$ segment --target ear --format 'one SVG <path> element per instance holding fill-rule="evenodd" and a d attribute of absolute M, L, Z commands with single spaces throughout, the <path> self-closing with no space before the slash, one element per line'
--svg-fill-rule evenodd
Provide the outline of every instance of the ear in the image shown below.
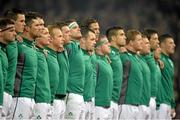
<path fill-rule="evenodd" d="M 115 36 L 111 36 L 111 40 L 114 41 L 115 41 L 116 37 L 115 39 Z"/>
<path fill-rule="evenodd" d="M 134 44 L 132 40 L 130 40 L 129 43 L 132 47 Z"/>
<path fill-rule="evenodd" d="M 80 40 L 80 42 L 84 44 L 85 42 L 85 38 L 83 36 Z"/>
<path fill-rule="evenodd" d="M 164 42 L 161 42 L 160 45 L 161 49 L 162 48 L 165 46 Z"/>
<path fill-rule="evenodd" d="M 24 31 L 28 32 L 29 30 L 30 32 L 30 27 L 26 25 L 24 29 Z"/>
<path fill-rule="evenodd" d="M 0 40 L 2 37 L 2 32 L 0 32 Z"/>

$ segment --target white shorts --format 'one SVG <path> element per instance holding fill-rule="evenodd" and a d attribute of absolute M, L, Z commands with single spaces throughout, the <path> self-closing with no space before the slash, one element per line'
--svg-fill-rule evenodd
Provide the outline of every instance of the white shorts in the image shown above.
<path fill-rule="evenodd" d="M 109 119 L 110 109 L 111 108 L 106 108 L 99 106 L 95 106 L 95 119 L 98 120 L 108 120 Z"/>
<path fill-rule="evenodd" d="M 92 99 L 90 113 L 90 120 L 95 120 L 95 98 L 93 97 Z"/>
<path fill-rule="evenodd" d="M 47 103 L 36 103 L 34 109 L 34 119 L 37 119 L 35 120 L 40 119 L 48 119 L 48 118 L 50 111 L 50 107 L 51 105 Z"/>
<path fill-rule="evenodd" d="M 120 118 L 118 119 L 138 119 L 139 110 L 138 106 L 130 105 L 123 104 L 122 106 L 121 104 Z"/>
<path fill-rule="evenodd" d="M 53 112 L 54 110 L 52 117 L 52 118 L 56 120 L 56 119 L 60 119 L 60 120 L 64 119 L 66 107 L 65 102 L 64 100 L 55 99 L 53 103 Z"/>
<path fill-rule="evenodd" d="M 120 116 L 122 109 L 122 105 L 118 105 L 118 109 L 119 113 L 118 116 L 118 118 L 119 120 Z"/>
<path fill-rule="evenodd" d="M 92 115 L 93 111 L 92 113 L 93 109 L 93 104 L 90 100 L 90 102 L 84 102 L 82 115 L 82 119 L 88 120 L 92 120 L 93 119 Z"/>
<path fill-rule="evenodd" d="M 144 119 L 149 120 L 150 118 L 150 116 L 151 112 L 149 107 L 145 105 L 140 105 L 139 108 L 139 112 L 138 119 Z"/>
<path fill-rule="evenodd" d="M 0 120 L 2 119 L 2 106 L 0 106 Z"/>
<path fill-rule="evenodd" d="M 119 111 L 118 104 L 112 101 L 111 101 L 110 114 L 110 115 L 109 119 L 116 120 L 118 120 L 119 115 Z"/>
<path fill-rule="evenodd" d="M 153 119 L 157 119 L 157 115 L 155 114 L 157 114 L 156 107 L 156 99 L 155 101 L 156 98 L 155 97 L 151 97 L 150 99 L 149 106 L 151 112 L 150 116 L 151 114 L 150 118 Z"/>
<path fill-rule="evenodd" d="M 34 115 L 33 112 L 34 114 L 34 108 L 35 104 L 34 99 L 23 97 L 15 97 L 17 98 L 13 98 L 13 100 L 11 108 L 11 114 L 10 118 L 13 119 L 32 119 Z"/>
<path fill-rule="evenodd" d="M 67 96 L 66 101 L 66 106 L 65 119 L 81 119 L 82 117 L 83 106 L 84 104 L 83 96 L 78 94 L 73 93 L 69 93 Z"/>
<path fill-rule="evenodd" d="M 158 111 L 158 116 L 157 114 L 158 119 L 163 119 L 170 120 L 171 118 L 171 106 L 164 103 L 162 103 L 162 105 L 161 103 Z"/>
<path fill-rule="evenodd" d="M 3 102 L 2 113 L 2 117 L 6 119 L 7 118 L 10 116 L 10 112 L 11 106 L 13 100 L 11 95 L 5 92 L 4 91 Z"/>

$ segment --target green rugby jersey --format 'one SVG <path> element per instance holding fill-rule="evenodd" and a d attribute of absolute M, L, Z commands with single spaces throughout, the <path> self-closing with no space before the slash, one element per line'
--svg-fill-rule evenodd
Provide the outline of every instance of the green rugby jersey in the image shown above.
<path fill-rule="evenodd" d="M 65 48 L 64 51 L 60 52 L 58 52 L 57 57 L 58 62 L 60 71 L 59 74 L 59 78 L 60 76 L 59 80 L 59 84 L 56 92 L 56 96 L 61 96 L 61 98 L 64 98 L 66 96 L 67 90 L 67 86 L 69 71 L 69 62 L 68 58 L 67 51 Z"/>
<path fill-rule="evenodd" d="M 119 101 L 119 104 L 127 104 L 136 105 L 140 105 L 140 101 L 142 96 L 143 80 L 142 69 L 140 61 L 136 53 L 134 53 L 129 51 L 121 54 L 121 58 L 123 66 L 123 79 L 121 93 Z"/>
<path fill-rule="evenodd" d="M 0 43 L 0 88 L 1 86 L 0 91 L 0 106 L 2 106 L 3 102 L 3 96 L 5 84 L 7 80 L 7 76 L 8 64 L 8 59 L 6 53 L 6 45 L 2 43 Z"/>
<path fill-rule="evenodd" d="M 161 99 L 161 95 L 162 91 L 161 93 L 162 89 L 162 85 L 161 80 L 162 79 L 161 70 L 158 62 L 156 62 L 156 66 L 157 72 L 156 70 L 157 73 L 156 74 L 158 78 L 158 90 L 156 98 L 156 101 L 157 109 L 161 103 L 160 104 Z"/>
<path fill-rule="evenodd" d="M 158 71 L 156 64 L 156 62 L 154 58 L 154 54 L 152 51 L 150 54 L 149 52 L 149 56 L 148 54 L 145 58 L 149 67 L 151 74 L 151 81 L 150 79 L 151 83 L 151 97 L 156 97 L 157 95 L 158 88 L 159 84 L 158 86 L 158 80 L 159 82 L 157 75 L 158 77 L 158 74 L 157 69 Z"/>
<path fill-rule="evenodd" d="M 161 54 L 161 59 L 164 63 L 164 67 L 165 68 L 161 69 L 162 76 L 161 83 L 162 85 L 160 97 L 161 97 L 160 102 L 160 103 L 164 103 L 169 105 L 173 108 L 175 108 L 175 104 L 174 89 L 173 90 L 174 82 L 174 65 L 172 61 L 169 57 L 170 56 L 164 55 L 166 54 Z"/>
<path fill-rule="evenodd" d="M 53 103 L 54 98 L 55 100 L 55 96 L 59 83 L 59 78 L 60 80 L 59 73 L 59 65 L 57 59 L 57 52 L 53 50 L 50 48 L 46 48 L 48 51 L 47 61 L 49 74 L 50 87 L 51 91 L 51 103 Z"/>
<path fill-rule="evenodd" d="M 151 74 L 151 73 L 148 65 L 145 59 L 145 56 L 147 55 L 142 55 L 140 56 L 139 56 L 141 60 L 142 71 L 143 79 L 143 85 L 142 94 L 141 101 L 141 105 L 144 105 L 149 106 L 149 103 L 151 95 L 151 80 L 150 82 L 151 78 L 150 80 Z"/>
<path fill-rule="evenodd" d="M 96 55 L 93 51 L 93 54 L 91 56 L 91 61 L 93 68 L 93 82 L 92 95 L 93 99 L 95 97 L 95 93 L 96 79 L 96 70 L 97 72 L 96 68 L 97 69 L 96 65 L 97 61 Z"/>
<path fill-rule="evenodd" d="M 18 42 L 17 47 L 18 45 L 18 58 L 17 63 L 16 74 L 14 86 L 14 97 L 23 97 L 34 98 L 35 92 L 35 86 L 37 74 L 37 54 L 36 50 L 34 46 L 34 41 L 31 41 L 25 38 L 23 38 L 23 42 Z"/>
<path fill-rule="evenodd" d="M 1 61 L 2 57 L 0 54 L 0 106 L 4 105 L 3 104 L 3 100 L 4 90 L 4 85 L 3 74 L 2 70 L 3 72 L 2 67 L 3 69 L 2 64 L 2 59 Z M 0 51 L 1 54 L 1 50 Z M 0 48 L 1 49 L 1 46 Z"/>
<path fill-rule="evenodd" d="M 93 95 L 92 91 L 93 93 L 94 85 L 93 73 L 94 71 L 93 66 L 91 61 L 91 57 L 87 50 L 82 49 L 83 53 L 83 56 L 85 64 L 85 75 L 84 86 L 84 90 L 83 97 L 85 102 L 91 101 L 93 96 L 91 95 Z"/>
<path fill-rule="evenodd" d="M 51 91 L 50 87 L 49 74 L 47 62 L 46 60 L 47 56 L 48 55 L 46 50 L 42 48 L 38 47 L 37 48 L 37 53 L 38 63 L 36 84 L 35 93 L 35 102 L 38 103 L 50 103 L 51 101 Z"/>
<path fill-rule="evenodd" d="M 107 107 L 109 106 L 110 108 L 111 97 L 112 99 L 113 80 L 113 72 L 111 67 L 107 60 L 106 56 L 97 55 L 96 53 L 97 59 L 97 76 L 95 92 L 95 106 L 102 106 Z"/>
<path fill-rule="evenodd" d="M 120 58 L 119 49 L 116 48 L 112 46 L 109 48 L 111 48 L 111 52 L 109 56 L 110 56 L 111 64 L 110 64 L 112 68 L 113 72 L 113 88 L 112 97 L 112 101 L 116 102 L 114 103 L 118 103 L 118 102 L 120 95 L 121 88 L 122 82 L 123 71 L 121 59 Z"/>
<path fill-rule="evenodd" d="M 67 52 L 68 52 L 69 64 L 69 76 L 68 80 L 67 91 L 71 93 L 75 93 L 81 95 L 83 95 L 85 73 L 85 65 L 83 57 L 83 54 L 81 49 L 79 45 L 79 41 L 77 40 L 72 40 L 71 43 L 66 46 Z"/>
<path fill-rule="evenodd" d="M 16 68 L 17 64 L 18 54 L 17 41 L 14 41 L 7 45 L 6 50 L 7 55 L 8 59 L 8 64 L 9 62 L 8 67 L 7 81 L 5 87 L 5 92 L 6 92 L 13 96 L 14 94 L 14 90 L 13 92 L 14 88 L 14 84 L 16 72 Z"/>

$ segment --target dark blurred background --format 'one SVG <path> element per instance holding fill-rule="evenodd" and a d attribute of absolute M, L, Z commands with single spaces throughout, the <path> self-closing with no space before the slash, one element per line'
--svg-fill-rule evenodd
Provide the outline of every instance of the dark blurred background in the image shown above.
<path fill-rule="evenodd" d="M 18 8 L 22 9 L 26 11 L 33 11 L 40 12 L 45 18 L 47 23 L 51 23 L 60 19 L 76 18 L 79 22 L 86 18 L 91 17 L 95 18 L 99 21 L 102 33 L 104 33 L 108 27 L 115 25 L 120 25 L 127 30 L 132 28 L 139 29 L 141 32 L 145 28 L 154 28 L 158 30 L 159 34 L 168 33 L 172 34 L 174 37 L 176 45 L 176 50 L 175 55 L 172 56 L 175 66 L 175 85 L 174 87 L 175 89 L 176 105 L 177 103 L 176 110 L 177 113 L 176 118 L 180 118 L 180 62 L 180 53 L 179 55 L 180 47 L 180 41 L 179 43 L 180 35 L 180 0 L 0 0 L 0 14 L 2 15 L 3 11 L 13 8 Z"/>

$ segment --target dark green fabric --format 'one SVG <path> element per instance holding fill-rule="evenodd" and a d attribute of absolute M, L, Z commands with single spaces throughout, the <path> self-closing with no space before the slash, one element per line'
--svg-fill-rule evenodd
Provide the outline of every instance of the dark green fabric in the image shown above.
<path fill-rule="evenodd" d="M 64 51 L 60 52 L 57 54 L 57 58 L 59 66 L 60 71 L 59 73 L 60 79 L 57 91 L 56 90 L 56 95 L 63 95 L 65 96 L 67 92 L 67 86 L 69 71 L 69 62 L 66 48 Z"/>
<path fill-rule="evenodd" d="M 2 67 L 2 56 L 0 55 L 0 106 L 4 105 L 3 104 L 3 99 L 4 89 L 4 85 L 3 74 L 2 70 L 3 72 Z M 0 49 L 0 53 L 2 52 Z"/>
<path fill-rule="evenodd" d="M 55 98 L 55 96 L 58 86 L 60 77 L 59 79 L 59 65 L 57 59 L 57 52 L 53 50 L 50 48 L 46 48 L 48 51 L 47 60 L 49 75 L 50 86 L 51 92 L 51 101 L 52 103 Z"/>
<path fill-rule="evenodd" d="M 175 104 L 174 89 L 173 90 L 174 82 L 174 65 L 172 61 L 167 55 L 163 54 L 161 54 L 161 59 L 164 63 L 164 67 L 165 68 L 161 69 L 162 77 L 161 82 L 162 86 L 161 91 L 160 97 L 161 95 L 160 103 L 164 103 L 169 105 L 173 108 L 175 108 Z"/>
<path fill-rule="evenodd" d="M 71 93 L 75 93 L 81 95 L 83 95 L 85 73 L 85 66 L 83 58 L 83 54 L 81 49 L 79 45 L 79 41 L 75 40 L 72 40 L 71 43 L 66 46 L 67 52 L 68 52 L 69 64 L 69 76 L 68 80 L 67 91 Z"/>
<path fill-rule="evenodd" d="M 94 87 L 94 86 L 93 72 L 94 72 L 93 66 L 91 61 L 91 57 L 89 53 L 85 50 L 82 49 L 83 53 L 83 56 L 85 64 L 85 75 L 84 86 L 84 90 L 83 97 L 85 102 L 91 101 L 93 96 L 91 95 L 93 95 L 92 91 L 93 93 Z"/>
<path fill-rule="evenodd" d="M 108 62 L 107 58 L 104 56 L 96 55 L 97 57 L 97 77 L 95 93 L 95 106 L 103 106 L 105 107 L 110 106 L 111 99 L 112 97 L 113 81 L 113 72 L 111 67 L 109 63 Z"/>
<path fill-rule="evenodd" d="M 50 103 L 51 101 L 51 92 L 50 87 L 49 74 L 47 62 L 46 60 L 47 56 L 46 51 L 43 49 L 38 47 L 37 50 L 38 63 L 37 76 L 36 83 L 35 102 L 38 103 Z"/>
<path fill-rule="evenodd" d="M 34 42 L 32 41 L 30 41 L 25 38 L 23 38 L 23 42 L 18 42 L 18 57 L 17 64 L 16 75 L 15 84 L 14 93 L 16 97 L 23 97 L 34 98 L 35 94 L 35 86 L 37 74 L 37 55 L 36 50 L 34 46 Z"/>
<path fill-rule="evenodd" d="M 118 102 L 120 95 L 121 88 L 122 82 L 123 71 L 121 59 L 120 58 L 119 49 L 115 48 L 116 47 L 111 46 L 111 51 L 110 56 L 111 64 L 110 64 L 112 68 L 113 72 L 113 88 L 112 97 L 112 101 L 114 101 L 115 103 L 119 103 Z"/>
<path fill-rule="evenodd" d="M 151 95 L 151 80 L 150 82 L 151 78 L 150 80 L 151 74 L 151 73 L 148 65 L 145 59 L 145 55 L 142 55 L 140 56 L 142 68 L 143 82 L 143 87 L 141 101 L 141 105 L 144 105 L 149 106 L 149 103 Z"/>
<path fill-rule="evenodd" d="M 7 55 L 8 59 L 8 64 L 9 62 L 8 68 L 7 81 L 5 87 L 5 91 L 11 95 L 14 95 L 14 90 L 13 92 L 14 88 L 14 84 L 16 72 L 16 68 L 17 64 L 18 54 L 17 41 L 14 41 L 7 45 L 6 50 Z"/>
<path fill-rule="evenodd" d="M 158 78 L 158 90 L 156 98 L 156 104 L 158 109 L 159 107 L 161 103 L 160 103 L 162 100 L 162 95 L 161 97 L 162 93 L 161 90 L 162 92 L 162 85 L 161 81 L 162 77 L 161 70 L 159 65 L 157 61 L 156 63 L 156 70 L 157 68 L 156 72 L 158 72 L 156 74 Z"/>
<path fill-rule="evenodd" d="M 94 52 L 91 56 L 91 61 L 93 68 L 93 86 L 92 91 L 93 89 L 92 94 L 93 99 L 95 96 L 95 92 L 96 80 L 96 76 L 97 72 L 96 74 L 97 65 L 96 67 L 97 60 L 96 55 Z"/>
<path fill-rule="evenodd" d="M 142 69 L 140 61 L 138 57 L 135 53 L 129 51 L 122 54 L 121 53 L 121 58 L 123 65 L 123 80 L 120 99 L 120 104 L 124 104 L 139 105 L 142 96 L 143 80 L 142 72 L 141 71 Z"/>
<path fill-rule="evenodd" d="M 7 81 L 7 75 L 8 65 L 8 61 L 6 53 L 6 45 L 2 43 L 0 43 L 0 88 L 1 86 L 0 91 L 0 103 L 1 107 L 3 103 L 3 98 L 4 88 Z"/>
<path fill-rule="evenodd" d="M 157 72 L 158 74 L 157 69 L 156 62 L 154 58 L 154 53 L 152 52 L 144 58 L 146 59 L 146 60 L 148 64 L 151 74 L 151 81 L 150 79 L 151 83 L 151 97 L 156 97 L 157 96 L 158 86 L 158 81 L 159 81 L 157 76 L 158 76 Z"/>

